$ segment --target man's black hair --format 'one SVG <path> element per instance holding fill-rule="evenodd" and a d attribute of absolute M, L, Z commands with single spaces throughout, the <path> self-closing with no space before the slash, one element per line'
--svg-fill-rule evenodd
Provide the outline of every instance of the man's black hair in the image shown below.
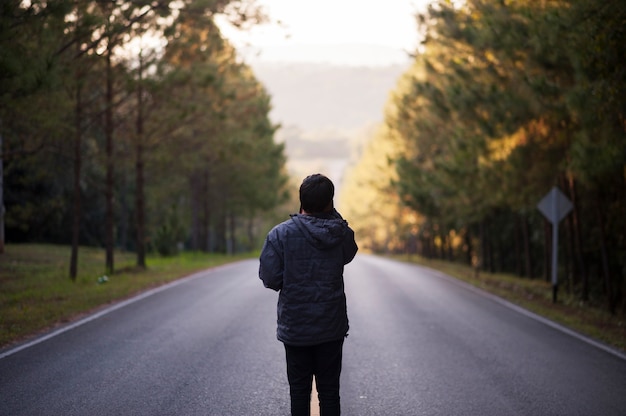
<path fill-rule="evenodd" d="M 301 209 L 308 213 L 320 213 L 328 211 L 333 207 L 332 202 L 334 195 L 334 186 L 331 180 L 327 177 L 318 173 L 318 174 L 308 175 L 303 181 L 300 187 L 300 197 Z"/>

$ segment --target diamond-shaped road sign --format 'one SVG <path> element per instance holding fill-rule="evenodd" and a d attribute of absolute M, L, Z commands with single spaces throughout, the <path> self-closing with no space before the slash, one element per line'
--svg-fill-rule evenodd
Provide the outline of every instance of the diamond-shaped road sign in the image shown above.
<path fill-rule="evenodd" d="M 541 200 L 537 206 L 544 216 L 553 224 L 557 224 L 572 210 L 573 206 L 571 202 L 557 187 L 553 187 L 549 193 Z"/>
<path fill-rule="evenodd" d="M 541 200 L 537 206 L 542 213 L 552 224 L 552 275 L 553 297 L 553 303 L 556 303 L 557 298 L 558 284 L 558 223 L 572 210 L 573 206 L 571 202 L 557 187 L 553 187 L 549 193 Z"/>

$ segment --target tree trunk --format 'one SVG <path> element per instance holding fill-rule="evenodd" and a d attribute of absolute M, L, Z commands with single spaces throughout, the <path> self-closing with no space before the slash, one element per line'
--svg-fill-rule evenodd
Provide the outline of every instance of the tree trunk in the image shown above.
<path fill-rule="evenodd" d="M 143 59 L 141 51 L 139 53 L 139 81 L 137 91 L 137 124 L 136 128 L 137 132 L 136 143 L 136 220 L 136 244 L 137 266 L 144 269 L 146 268 L 145 253 L 145 210 L 144 187 L 144 180 L 143 139 L 144 132 L 143 107 L 143 84 L 142 80 L 143 64 Z"/>
<path fill-rule="evenodd" d="M 533 265 L 531 251 L 530 243 L 529 226 L 527 217 L 525 215 L 521 217 L 522 223 L 522 230 L 523 240 L 525 273 L 530 278 L 534 278 Z"/>
<path fill-rule="evenodd" d="M 482 257 L 481 262 L 483 265 L 483 270 L 491 273 L 495 273 L 494 266 L 494 261 L 491 241 L 488 226 L 486 225 L 487 219 L 481 220 L 481 232 L 480 230 L 481 237 Z"/>
<path fill-rule="evenodd" d="M 520 237 L 522 233 L 522 218 L 521 214 L 515 214 L 515 260 L 516 274 L 521 277 L 524 276 L 524 273 L 522 265 L 522 246 L 523 244 Z"/>
<path fill-rule="evenodd" d="M 105 246 L 106 254 L 105 269 L 108 274 L 113 274 L 114 270 L 114 210 L 113 206 L 114 166 L 113 143 L 113 79 L 111 58 L 112 52 L 112 46 L 110 38 L 106 54 L 106 100 L 105 123 L 106 155 L 106 181 L 105 190 L 106 208 L 105 231 Z"/>
<path fill-rule="evenodd" d="M 434 259 L 432 245 L 433 247 L 433 238 L 432 227 L 428 224 L 427 229 L 427 230 L 423 237 L 422 236 L 423 242 L 423 248 L 424 256 L 428 259 L 432 259 L 433 257 Z"/>
<path fill-rule="evenodd" d="M 495 273 L 496 271 L 495 258 L 494 248 L 493 247 L 491 234 L 489 232 L 485 234 L 486 242 L 487 254 L 488 258 L 489 270 L 490 273 Z"/>
<path fill-rule="evenodd" d="M 605 291 L 607 299 L 608 309 L 611 314 L 614 315 L 616 311 L 616 302 L 615 289 L 613 286 L 609 264 L 609 257 L 606 238 L 605 221 L 602 206 L 602 202 L 596 198 L 595 202 L 596 208 L 596 212 L 600 234 L 600 241 L 601 251 L 600 255 L 603 275 L 605 285 Z"/>
<path fill-rule="evenodd" d="M 227 254 L 231 255 L 235 253 L 236 243 L 236 219 L 234 214 L 231 211 L 228 215 L 229 221 L 229 226 L 227 250 Z"/>
<path fill-rule="evenodd" d="M 81 164 L 82 130 L 81 126 L 82 118 L 82 96 L 80 74 L 77 74 L 77 81 L 75 103 L 75 135 L 74 158 L 74 181 L 73 188 L 74 194 L 72 236 L 72 241 L 70 265 L 70 277 L 72 281 L 76 281 L 80 232 L 81 214 L 81 194 L 80 190 Z"/>
<path fill-rule="evenodd" d="M 576 271 L 574 241 L 574 235 L 572 215 L 568 215 L 565 222 L 566 226 L 566 249 L 565 253 L 566 257 L 564 262 L 565 268 L 564 272 L 567 285 L 568 293 L 572 293 L 576 283 L 575 279 Z M 568 184 L 568 178 L 564 175 L 562 175 L 559 180 L 561 189 L 565 189 L 567 194 Z M 571 194 L 567 196 L 572 200 Z"/>
<path fill-rule="evenodd" d="M 201 207 L 202 202 L 199 191 L 200 185 L 199 175 L 193 173 L 190 178 L 191 208 L 191 248 L 193 251 L 197 251 L 201 250 L 201 246 L 202 236 L 201 232 L 202 222 L 201 218 L 202 206 Z"/>
<path fill-rule="evenodd" d="M 582 240 L 582 234 L 579 215 L 578 204 L 578 196 L 576 190 L 576 184 L 574 178 L 570 175 L 568 183 L 570 192 L 569 193 L 573 206 L 573 210 L 570 216 L 572 223 L 573 238 L 574 242 L 575 254 L 578 266 L 578 273 L 581 283 L 581 298 L 584 302 L 589 300 L 589 284 L 588 275 L 586 271 L 587 269 L 584 259 Z"/>
<path fill-rule="evenodd" d="M 546 219 L 544 219 L 544 278 L 547 282 L 551 282 L 551 257 L 552 237 L 551 226 L 550 222 Z"/>
<path fill-rule="evenodd" d="M 446 239 L 442 231 L 440 230 L 442 229 L 440 226 L 439 231 L 439 242 L 440 240 L 439 249 L 439 253 L 438 255 L 440 260 L 446 260 L 446 252 L 445 247 L 446 243 Z"/>
<path fill-rule="evenodd" d="M 487 271 L 487 265 L 488 261 L 486 257 L 485 229 L 485 221 L 481 219 L 480 224 L 479 234 L 480 242 L 480 254 L 479 261 L 482 271 Z"/>
<path fill-rule="evenodd" d="M 255 243 L 255 238 L 254 215 L 250 215 L 247 221 L 247 225 L 248 245 L 247 249 L 251 251 L 254 247 Z"/>
<path fill-rule="evenodd" d="M 466 249 L 466 261 L 469 266 L 473 266 L 473 251 L 472 238 L 471 233 L 469 227 L 467 227 L 464 237 Z"/>
<path fill-rule="evenodd" d="M 216 251 L 220 253 L 227 253 L 227 235 L 226 237 L 227 229 L 227 215 L 224 213 L 220 213 L 217 217 L 215 226 L 216 238 Z"/>
<path fill-rule="evenodd" d="M 210 193 L 210 173 L 208 167 L 204 173 L 203 190 L 201 196 L 203 203 L 202 233 L 203 238 L 202 245 L 202 250 L 205 252 L 210 252 L 212 248 L 211 233 L 211 216 Z"/>
<path fill-rule="evenodd" d="M 5 251 L 5 217 L 4 194 L 4 174 L 3 172 L 4 168 L 4 164 L 3 160 L 4 156 L 3 148 L 2 125 L 2 121 L 0 118 L 0 254 L 3 254 Z"/>

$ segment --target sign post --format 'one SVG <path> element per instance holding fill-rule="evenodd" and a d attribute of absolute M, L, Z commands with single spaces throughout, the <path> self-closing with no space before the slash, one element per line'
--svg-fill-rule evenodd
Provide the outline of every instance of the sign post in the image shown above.
<path fill-rule="evenodd" d="M 572 210 L 573 206 L 570 200 L 555 186 L 551 190 L 539 203 L 537 206 L 542 213 L 552 224 L 552 276 L 553 298 L 553 303 L 557 302 L 558 280 L 558 223 Z"/>

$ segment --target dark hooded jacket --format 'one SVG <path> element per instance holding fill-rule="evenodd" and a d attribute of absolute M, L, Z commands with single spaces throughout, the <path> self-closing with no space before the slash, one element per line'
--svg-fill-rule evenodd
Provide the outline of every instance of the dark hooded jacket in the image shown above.
<path fill-rule="evenodd" d="M 300 346 L 313 345 L 343 339 L 348 333 L 348 321 L 343 276 L 344 265 L 353 259 L 358 249 L 354 237 L 354 232 L 334 209 L 331 213 L 312 215 L 295 214 L 288 220 L 274 227 L 267 236 L 260 257 L 259 277 L 267 288 L 279 291 L 277 338 L 288 345 Z"/>

